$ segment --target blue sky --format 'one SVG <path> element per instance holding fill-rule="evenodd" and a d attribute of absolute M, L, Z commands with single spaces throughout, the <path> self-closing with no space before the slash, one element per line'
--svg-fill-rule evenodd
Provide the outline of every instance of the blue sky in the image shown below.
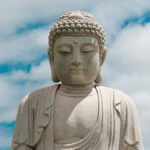
<path fill-rule="evenodd" d="M 134 100 L 137 106 L 139 114 L 143 139 L 144 140 L 145 150 L 150 150 L 150 144 L 149 140 L 150 130 L 149 126 L 150 122 L 150 103 L 149 99 L 150 95 L 150 80 L 149 76 L 150 72 L 149 65 L 150 67 L 150 41 L 149 43 L 150 35 L 150 0 L 128 0 L 124 1 L 118 0 L 97 0 L 93 1 L 89 0 L 61 0 L 57 1 L 47 0 L 41 0 L 37 1 L 33 0 L 20 1 L 16 0 L 9 1 L 9 0 L 4 1 L 0 2 L 0 49 L 1 53 L 0 58 L 0 132 L 0 150 L 9 150 L 11 142 L 17 109 L 21 100 L 27 93 L 39 88 L 52 84 L 50 68 L 47 55 L 48 39 L 47 39 L 49 30 L 52 25 L 60 15 L 67 11 L 76 10 L 83 10 L 93 14 L 97 19 L 98 22 L 102 25 L 106 32 L 107 52 L 106 60 L 102 68 L 103 80 L 102 85 L 119 89 L 131 96 Z"/>

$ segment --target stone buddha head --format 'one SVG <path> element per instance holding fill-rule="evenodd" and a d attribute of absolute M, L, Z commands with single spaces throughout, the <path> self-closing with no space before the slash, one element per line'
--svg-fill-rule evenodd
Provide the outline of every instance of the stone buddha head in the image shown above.
<path fill-rule="evenodd" d="M 67 85 L 86 85 L 90 84 L 94 82 L 98 84 L 101 82 L 100 68 L 104 61 L 106 53 L 105 45 L 104 32 L 101 26 L 96 23 L 95 18 L 90 14 L 85 12 L 77 11 L 73 12 L 68 12 L 61 16 L 51 29 L 49 35 L 49 43 L 48 54 L 51 67 L 52 77 L 52 81 L 57 82 L 61 81 L 61 82 Z"/>

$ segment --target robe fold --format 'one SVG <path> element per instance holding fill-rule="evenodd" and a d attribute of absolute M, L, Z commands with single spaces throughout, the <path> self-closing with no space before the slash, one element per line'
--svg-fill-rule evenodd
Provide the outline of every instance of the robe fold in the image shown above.
<path fill-rule="evenodd" d="M 80 141 L 76 143 L 69 144 L 60 150 L 144 150 L 143 146 L 139 127 L 139 123 L 136 109 L 132 99 L 128 96 L 122 92 L 117 90 L 100 86 L 96 88 L 98 92 L 99 102 L 99 117 L 98 121 L 92 131 L 84 138 Z M 57 89 L 61 85 L 52 85 L 54 86 L 47 87 L 33 92 L 27 95 L 21 103 L 18 111 L 17 116 L 14 134 L 12 142 L 12 150 L 54 150 L 54 136 L 53 132 L 54 124 L 53 126 L 54 118 L 54 103 Z"/>

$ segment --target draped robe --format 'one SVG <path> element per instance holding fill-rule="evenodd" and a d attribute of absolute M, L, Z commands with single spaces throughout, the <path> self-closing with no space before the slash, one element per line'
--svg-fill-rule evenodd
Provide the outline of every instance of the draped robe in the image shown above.
<path fill-rule="evenodd" d="M 143 150 L 142 140 L 140 132 L 138 118 L 136 109 L 132 99 L 128 96 L 122 92 L 114 89 L 100 86 L 100 87 L 97 86 L 96 88 L 98 92 L 99 100 L 99 118 L 95 126 L 89 134 L 78 142 L 68 144 L 60 150 Z M 13 138 L 12 143 L 12 150 L 54 150 L 54 135 L 53 131 L 54 127 L 54 104 L 57 88 L 58 90 L 59 85 L 52 85 L 54 86 L 47 87 L 33 92 L 27 95 L 21 103 L 17 115 L 16 124 Z"/>

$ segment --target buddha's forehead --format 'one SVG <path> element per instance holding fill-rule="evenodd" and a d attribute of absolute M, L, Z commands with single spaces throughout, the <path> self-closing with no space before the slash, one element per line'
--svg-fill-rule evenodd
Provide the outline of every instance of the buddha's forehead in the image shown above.
<path fill-rule="evenodd" d="M 55 44 L 56 45 L 58 45 L 61 44 L 59 45 L 68 44 L 78 45 L 83 44 L 92 44 L 96 46 L 98 46 L 99 43 L 96 37 L 83 35 L 64 35 L 66 36 L 61 36 L 56 39 Z"/>

